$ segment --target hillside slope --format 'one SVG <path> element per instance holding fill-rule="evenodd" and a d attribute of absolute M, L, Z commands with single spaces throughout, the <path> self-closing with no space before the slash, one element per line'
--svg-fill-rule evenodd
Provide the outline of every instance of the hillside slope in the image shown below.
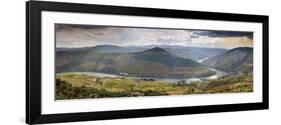
<path fill-rule="evenodd" d="M 224 71 L 235 72 L 252 72 L 253 70 L 253 49 L 248 47 L 238 47 L 240 48 L 235 48 L 228 51 L 220 55 L 206 60 L 202 62 L 202 63 L 207 65 Z"/>

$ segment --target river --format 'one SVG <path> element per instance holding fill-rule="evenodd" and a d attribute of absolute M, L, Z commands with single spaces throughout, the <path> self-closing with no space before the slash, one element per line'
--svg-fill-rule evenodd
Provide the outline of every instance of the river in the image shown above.
<path fill-rule="evenodd" d="M 114 78 L 119 77 L 124 77 L 134 79 L 152 79 L 156 81 L 160 81 L 172 83 L 176 83 L 183 80 L 187 83 L 195 82 L 196 81 L 200 81 L 216 79 L 224 76 L 229 75 L 229 73 L 216 69 L 209 67 L 209 69 L 215 72 L 216 72 L 216 74 L 211 76 L 206 77 L 190 78 L 183 79 L 175 78 L 161 78 L 145 77 L 134 77 L 119 75 L 103 73 L 93 72 L 74 72 L 60 73 L 57 75 L 64 74 L 82 74 L 91 76 L 102 77 L 110 77 Z M 209 58 L 204 58 L 196 61 L 200 63 L 203 61 Z"/>
<path fill-rule="evenodd" d="M 202 81 L 207 80 L 216 79 L 220 77 L 228 75 L 228 73 L 223 71 L 212 68 L 208 68 L 211 70 L 216 72 L 216 74 L 211 76 L 206 77 L 194 78 L 188 78 L 184 79 L 176 78 L 160 78 L 144 77 L 133 77 L 117 75 L 104 73 L 92 72 L 74 72 L 60 73 L 57 75 L 66 74 L 82 74 L 91 76 L 102 77 L 110 77 L 114 78 L 119 77 L 124 77 L 132 79 L 152 79 L 156 81 L 159 81 L 172 83 L 176 83 L 180 81 L 184 81 L 183 80 L 187 83 L 189 83 L 197 81 Z"/>
<path fill-rule="evenodd" d="M 198 60 L 196 61 L 200 63 L 201 63 L 209 58 L 206 57 L 205 58 Z"/>

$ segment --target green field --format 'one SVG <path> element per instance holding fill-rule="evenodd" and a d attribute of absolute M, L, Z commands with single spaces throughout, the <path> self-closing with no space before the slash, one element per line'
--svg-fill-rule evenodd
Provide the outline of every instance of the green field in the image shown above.
<path fill-rule="evenodd" d="M 60 100 L 65 99 L 76 99 L 99 98 L 124 97 L 150 96 L 173 95 L 201 94 L 222 93 L 247 92 L 253 92 L 253 74 L 244 74 L 226 77 L 224 77 L 214 80 L 203 81 L 199 82 L 195 82 L 188 84 L 182 81 L 175 84 L 165 82 L 155 81 L 151 81 L 134 79 L 123 77 L 118 77 L 114 78 L 110 77 L 97 77 L 88 75 L 70 74 L 61 74 L 56 76 L 56 99 Z"/>

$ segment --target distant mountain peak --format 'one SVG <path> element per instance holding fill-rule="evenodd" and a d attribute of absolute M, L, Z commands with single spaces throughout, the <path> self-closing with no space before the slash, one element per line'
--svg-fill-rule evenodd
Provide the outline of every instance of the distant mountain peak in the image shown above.
<path fill-rule="evenodd" d="M 154 48 L 143 51 L 143 53 L 150 53 L 163 54 L 171 54 L 169 52 L 162 48 L 158 47 L 154 47 Z"/>
<path fill-rule="evenodd" d="M 98 48 L 102 49 L 113 48 L 123 48 L 118 46 L 112 45 L 97 45 L 89 48 Z"/>
<path fill-rule="evenodd" d="M 93 47 L 120 47 L 118 46 L 113 45 L 109 45 L 103 44 L 105 45 L 97 45 Z"/>
<path fill-rule="evenodd" d="M 120 53 L 126 50 L 125 49 L 125 48 L 113 45 L 96 45 L 98 46 L 91 47 L 87 50 L 100 53 Z"/>

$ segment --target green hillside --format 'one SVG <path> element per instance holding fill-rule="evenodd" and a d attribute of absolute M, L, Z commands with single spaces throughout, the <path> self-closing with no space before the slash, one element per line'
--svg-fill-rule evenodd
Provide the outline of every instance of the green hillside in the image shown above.
<path fill-rule="evenodd" d="M 245 47 L 238 47 L 240 48 L 235 48 L 228 51 L 222 54 L 204 61 L 203 64 L 225 71 L 232 72 L 247 72 L 249 73 L 253 71 L 253 48 Z"/>
<path fill-rule="evenodd" d="M 72 74 L 62 74 L 56 76 L 56 99 L 75 99 L 98 98 L 121 97 L 151 96 L 172 95 L 204 94 L 219 93 L 251 92 L 253 91 L 253 78 L 252 74 L 246 74 L 235 76 L 219 78 L 219 79 L 200 82 L 194 82 L 190 84 L 187 84 L 181 81 L 175 84 L 172 84 L 167 82 L 153 81 L 149 81 L 137 79 L 133 79 L 122 77 L 110 78 L 112 77 L 100 77 L 84 75 Z"/>
<path fill-rule="evenodd" d="M 154 77 L 163 78 L 179 78 L 200 77 L 214 75 L 215 73 L 199 63 L 192 60 L 178 57 L 171 54 L 165 50 L 161 48 L 156 47 L 142 52 L 130 53 L 99 53 L 90 49 L 79 51 L 56 52 L 56 73 L 67 72 L 97 72 L 113 74 L 120 74 L 124 73 L 130 76 Z"/>

